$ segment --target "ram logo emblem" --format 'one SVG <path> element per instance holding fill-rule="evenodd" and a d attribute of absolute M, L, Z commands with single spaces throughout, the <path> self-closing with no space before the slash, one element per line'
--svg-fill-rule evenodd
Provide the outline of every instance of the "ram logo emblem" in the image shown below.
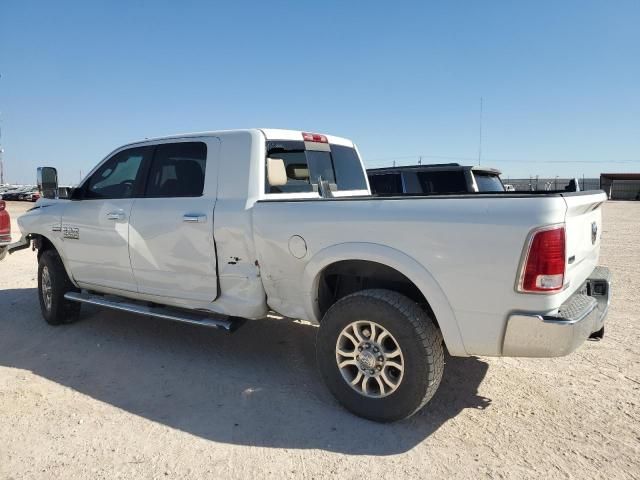
<path fill-rule="evenodd" d="M 591 227 L 591 240 L 593 245 L 595 245 L 597 239 L 598 227 L 596 222 L 592 222 Z"/>

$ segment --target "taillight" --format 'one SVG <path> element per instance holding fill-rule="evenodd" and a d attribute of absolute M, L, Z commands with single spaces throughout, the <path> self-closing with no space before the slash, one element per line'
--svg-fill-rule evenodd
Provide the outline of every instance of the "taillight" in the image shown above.
<path fill-rule="evenodd" d="M 563 224 L 550 227 L 546 227 L 534 232 L 531 238 L 523 267 L 521 271 L 518 288 L 522 292 L 552 293 L 562 290 L 564 284 L 565 264 L 565 228 Z"/>
<path fill-rule="evenodd" d="M 309 133 L 303 132 L 302 135 L 304 141 L 311 142 L 324 143 L 328 143 L 328 138 L 324 135 L 313 133 Z"/>
<path fill-rule="evenodd" d="M 11 242 L 11 234 L 10 236 L 11 228 L 10 220 L 8 212 L 4 212 L 6 206 L 4 201 L 0 200 L 0 212 L 3 212 L 0 215 L 0 242 Z"/>

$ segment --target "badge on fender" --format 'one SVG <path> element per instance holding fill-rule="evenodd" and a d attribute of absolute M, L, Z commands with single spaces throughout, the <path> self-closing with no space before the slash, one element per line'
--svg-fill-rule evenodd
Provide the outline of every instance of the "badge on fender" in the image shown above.
<path fill-rule="evenodd" d="M 79 239 L 79 228 L 66 225 L 63 225 L 62 228 L 63 238 L 72 239 Z"/>

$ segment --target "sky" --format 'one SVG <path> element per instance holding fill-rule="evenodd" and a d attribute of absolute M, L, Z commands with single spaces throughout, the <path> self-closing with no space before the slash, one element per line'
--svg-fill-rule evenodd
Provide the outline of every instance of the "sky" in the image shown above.
<path fill-rule="evenodd" d="M 329 1 L 320 2 L 106 1 L 57 1 L 1 0 L 0 5 L 0 122 L 6 182 L 34 183 L 36 166 L 57 166 L 62 183 L 75 183 L 115 147 L 144 138 L 187 132 L 250 127 L 287 128 L 334 134 L 355 140 L 368 167 L 402 164 L 449 162 L 477 164 L 480 144 L 480 98 L 483 102 L 481 164 L 501 169 L 504 176 L 593 177 L 604 171 L 640 173 L 640 1 L 461 1 L 421 2 Z"/>

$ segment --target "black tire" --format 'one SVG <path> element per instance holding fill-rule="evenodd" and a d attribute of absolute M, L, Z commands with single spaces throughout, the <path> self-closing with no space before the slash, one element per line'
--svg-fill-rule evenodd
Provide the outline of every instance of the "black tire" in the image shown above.
<path fill-rule="evenodd" d="M 42 315 L 46 322 L 51 325 L 58 325 L 72 323 L 78 320 L 81 307 L 81 303 L 69 301 L 64 298 L 64 294 L 70 291 L 79 291 L 71 282 L 67 274 L 61 259 L 55 250 L 47 250 L 40 255 L 38 270 L 38 293 Z M 49 278 L 50 292 L 50 301 L 45 300 L 48 296 L 43 289 L 43 285 L 47 285 L 46 274 Z M 45 279 L 43 282 L 43 275 L 45 275 Z"/>
<path fill-rule="evenodd" d="M 434 395 L 440 383 L 444 368 L 444 351 L 441 333 L 425 310 L 412 300 L 396 292 L 378 289 L 358 291 L 341 299 L 328 310 L 323 318 L 318 332 L 316 346 L 317 360 L 322 377 L 335 398 L 347 409 L 358 416 L 380 422 L 391 422 L 410 417 L 423 407 Z M 373 321 L 383 327 L 393 336 L 403 355 L 404 371 L 397 389 L 386 396 L 375 398 L 366 396 L 352 387 L 343 376 L 338 366 L 336 354 L 336 345 L 341 332 L 354 321 Z"/>

